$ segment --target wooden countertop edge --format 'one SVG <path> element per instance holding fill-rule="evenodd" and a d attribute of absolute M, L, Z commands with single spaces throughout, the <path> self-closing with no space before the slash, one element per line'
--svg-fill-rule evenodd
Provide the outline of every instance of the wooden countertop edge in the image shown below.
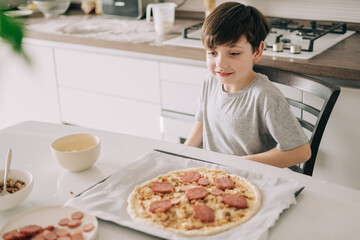
<path fill-rule="evenodd" d="M 351 59 L 355 62 L 350 66 L 346 63 L 336 64 L 337 60 L 336 55 L 339 51 L 326 52 L 308 60 L 303 60 L 264 56 L 258 64 L 271 67 L 304 74 L 355 81 L 356 85 L 360 85 L 360 57 L 360 53 Z M 97 47 L 150 54 L 165 56 L 170 57 L 187 59 L 192 60 L 205 61 L 205 50 L 192 48 L 166 45 L 157 45 L 153 43 L 140 43 L 136 44 L 132 43 L 103 40 L 87 38 L 82 38 L 71 36 L 51 34 L 47 34 L 33 31 L 28 31 L 25 37 L 29 38 L 59 42 L 73 44 L 78 44 L 88 46 Z M 355 39 L 349 42 L 353 42 L 360 37 L 360 33 L 357 33 Z M 327 61 L 324 59 L 329 59 L 332 61 Z M 342 47 L 340 46 L 340 52 Z"/>
<path fill-rule="evenodd" d="M 275 61 L 271 58 L 263 56 L 261 60 L 258 64 L 263 66 L 267 66 L 288 71 L 304 74 L 312 75 L 316 76 L 334 78 L 347 80 L 356 81 L 360 84 L 360 71 L 356 69 L 352 69 L 340 67 L 327 66 L 323 65 L 315 64 L 311 64 L 304 62 L 292 62 L 284 60 L 285 61 L 279 60 Z"/>

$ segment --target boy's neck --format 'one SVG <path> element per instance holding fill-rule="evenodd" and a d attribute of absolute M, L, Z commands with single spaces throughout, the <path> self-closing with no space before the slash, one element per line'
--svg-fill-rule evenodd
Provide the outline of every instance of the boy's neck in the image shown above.
<path fill-rule="evenodd" d="M 253 71 L 251 71 L 244 79 L 237 82 L 237 84 L 222 84 L 222 88 L 224 92 L 231 93 L 237 92 L 242 90 L 246 88 L 254 79 L 256 77 L 257 73 Z"/>

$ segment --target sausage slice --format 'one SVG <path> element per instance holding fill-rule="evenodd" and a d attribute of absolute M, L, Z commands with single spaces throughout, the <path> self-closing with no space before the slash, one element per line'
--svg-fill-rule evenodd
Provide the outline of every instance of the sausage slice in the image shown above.
<path fill-rule="evenodd" d="M 74 232 L 71 236 L 71 240 L 85 240 L 85 238 L 82 233 L 81 231 L 78 231 Z"/>
<path fill-rule="evenodd" d="M 4 240 L 10 240 L 25 238 L 26 236 L 26 234 L 21 233 L 16 229 L 11 231 L 10 231 L 6 233 L 2 236 Z"/>
<path fill-rule="evenodd" d="M 79 220 L 83 218 L 84 216 L 83 212 L 79 211 L 72 213 L 71 218 L 71 219 L 75 220 Z"/>
<path fill-rule="evenodd" d="M 222 197 L 222 198 L 225 204 L 227 204 L 229 206 L 239 208 L 246 208 L 248 207 L 246 197 L 242 195 L 232 194 L 227 194 Z"/>
<path fill-rule="evenodd" d="M 185 183 L 189 183 L 198 181 L 198 180 L 201 176 L 202 175 L 198 172 L 194 171 L 192 172 L 186 172 L 184 175 L 180 176 L 180 178 L 181 182 Z"/>
<path fill-rule="evenodd" d="M 209 180 L 206 178 L 199 178 L 198 180 L 198 184 L 204 186 L 206 186 L 210 184 Z"/>
<path fill-rule="evenodd" d="M 208 192 L 205 188 L 199 187 L 195 187 L 187 190 L 185 194 L 186 196 L 189 200 L 195 200 L 205 198 L 203 197 L 207 196 Z"/>
<path fill-rule="evenodd" d="M 233 188 L 235 184 L 235 182 L 229 177 L 222 177 L 220 178 L 215 178 L 214 183 L 214 185 L 218 188 L 222 190 L 229 189 Z"/>
<path fill-rule="evenodd" d="M 174 190 L 174 186 L 171 184 L 167 182 L 155 182 L 153 183 L 152 183 L 150 187 L 154 192 L 163 193 L 169 193 L 173 191 Z"/>
<path fill-rule="evenodd" d="M 31 238 L 31 240 L 46 240 L 45 237 L 44 237 L 42 232 L 38 234 Z"/>
<path fill-rule="evenodd" d="M 149 207 L 149 211 L 154 213 L 165 212 L 169 209 L 172 205 L 170 201 L 162 200 L 158 200 L 160 201 L 154 201 L 150 203 Z"/>
<path fill-rule="evenodd" d="M 42 231 L 42 227 L 37 225 L 28 225 L 23 227 L 22 227 L 18 229 L 19 232 L 26 235 L 34 235 Z"/>
<path fill-rule="evenodd" d="M 193 206 L 193 214 L 194 218 L 201 220 L 203 222 L 213 222 L 215 218 L 215 215 L 213 209 L 208 206 L 204 204 L 198 204 Z"/>
<path fill-rule="evenodd" d="M 95 227 L 96 226 L 92 223 L 90 223 L 83 225 L 83 227 L 82 228 L 84 232 L 88 232 L 92 231 Z"/>
<path fill-rule="evenodd" d="M 71 228 L 75 228 L 81 225 L 82 223 L 82 221 L 80 220 L 72 220 L 68 223 L 68 227 Z"/>
<path fill-rule="evenodd" d="M 223 191 L 217 188 L 212 188 L 214 189 L 211 189 L 210 193 L 215 196 L 219 196 L 222 195 L 223 192 L 221 192 Z"/>
<path fill-rule="evenodd" d="M 57 238 L 57 236 L 55 232 L 53 231 L 46 230 L 43 232 L 43 236 L 44 236 L 46 240 L 56 240 Z"/>
<path fill-rule="evenodd" d="M 58 224 L 61 226 L 67 226 L 70 221 L 70 219 L 68 218 L 63 218 L 59 220 Z"/>

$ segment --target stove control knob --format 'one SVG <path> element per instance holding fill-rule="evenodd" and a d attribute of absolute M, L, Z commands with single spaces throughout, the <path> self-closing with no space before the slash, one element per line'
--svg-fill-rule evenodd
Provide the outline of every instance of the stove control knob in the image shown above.
<path fill-rule="evenodd" d="M 294 54 L 300 54 L 301 52 L 301 46 L 299 45 L 291 45 L 290 48 L 290 52 Z"/>
<path fill-rule="evenodd" d="M 283 43 L 281 42 L 277 42 L 279 43 L 274 43 L 272 47 L 273 47 L 273 51 L 276 52 L 282 52 L 283 50 Z"/>

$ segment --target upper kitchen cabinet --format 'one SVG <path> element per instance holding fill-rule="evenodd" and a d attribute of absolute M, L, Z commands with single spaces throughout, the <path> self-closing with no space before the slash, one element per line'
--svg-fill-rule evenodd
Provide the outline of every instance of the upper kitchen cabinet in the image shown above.
<path fill-rule="evenodd" d="M 0 129 L 26 120 L 33 120 L 60 123 L 60 119 L 54 61 L 52 49 L 48 47 L 35 45 L 24 44 L 23 46 L 25 51 L 31 59 L 31 65 L 27 64 L 25 60 L 13 52 L 8 45 L 0 41 Z"/>
<path fill-rule="evenodd" d="M 159 71 L 159 62 L 125 57 L 115 54 L 105 54 L 94 51 L 90 48 L 85 51 L 77 51 L 69 49 L 55 48 L 55 58 L 57 69 L 57 75 L 59 87 L 60 105 L 62 118 L 62 122 L 93 128 L 118 132 L 159 139 L 161 139 L 159 116 L 160 118 L 160 94 Z"/>

